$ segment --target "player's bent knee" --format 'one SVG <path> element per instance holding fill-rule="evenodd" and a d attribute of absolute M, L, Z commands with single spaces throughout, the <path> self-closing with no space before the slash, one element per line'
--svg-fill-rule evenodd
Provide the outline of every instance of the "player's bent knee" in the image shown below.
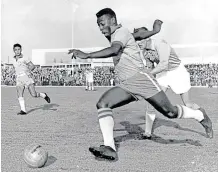
<path fill-rule="evenodd" d="M 30 91 L 29 92 L 30 94 L 33 98 L 37 98 L 37 96 L 38 98 L 37 93 Z"/>
<path fill-rule="evenodd" d="M 177 116 L 179 115 L 173 112 L 168 112 L 165 116 L 171 119 L 179 117 Z"/>
<path fill-rule="evenodd" d="M 108 104 L 100 100 L 99 100 L 96 105 L 97 109 L 106 108 L 108 108 Z"/>
<path fill-rule="evenodd" d="M 153 107 L 161 113 L 168 118 L 177 118 L 178 114 L 178 110 L 175 106 L 174 107 L 166 96 L 166 94 L 162 91 L 152 97 L 146 100 L 152 105 L 153 105 Z"/>
<path fill-rule="evenodd" d="M 168 118 L 173 119 L 173 118 L 177 118 L 178 116 L 178 115 L 177 111 L 168 109 L 167 107 L 162 107 L 162 108 L 160 112 L 165 116 Z"/>

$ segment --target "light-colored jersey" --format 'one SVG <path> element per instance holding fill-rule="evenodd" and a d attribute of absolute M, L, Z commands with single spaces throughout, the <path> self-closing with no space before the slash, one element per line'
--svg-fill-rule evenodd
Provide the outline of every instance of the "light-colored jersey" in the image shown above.
<path fill-rule="evenodd" d="M 138 72 L 141 71 L 144 66 L 142 60 L 140 56 L 140 50 L 133 36 L 129 31 L 128 29 L 123 27 L 120 24 L 119 26 L 111 36 L 111 45 L 114 43 L 118 43 L 122 45 L 122 50 L 119 54 L 118 56 L 113 57 L 114 67 L 115 65 L 115 71 L 118 77 L 118 78 L 121 82 L 133 76 Z"/>
<path fill-rule="evenodd" d="M 17 61 L 15 57 L 14 57 L 13 61 L 13 65 L 15 69 L 16 76 L 25 75 L 25 74 L 28 75 L 30 74 L 30 69 L 28 68 L 28 64 L 30 61 L 23 58 L 25 57 L 21 56 L 20 59 L 19 57 Z"/>
<path fill-rule="evenodd" d="M 86 75 L 86 81 L 91 82 L 93 82 L 93 72 L 87 72 Z"/>
<path fill-rule="evenodd" d="M 180 65 L 181 61 L 175 51 L 165 40 L 160 40 L 148 39 L 143 41 L 139 43 L 144 44 L 143 49 L 143 55 L 147 58 L 152 59 L 150 60 L 158 64 L 159 62 L 163 61 L 167 61 L 168 63 L 168 70 L 172 70 L 176 68 Z"/>
<path fill-rule="evenodd" d="M 91 72 L 89 72 L 89 79 L 92 80 L 93 80 L 93 73 Z"/>

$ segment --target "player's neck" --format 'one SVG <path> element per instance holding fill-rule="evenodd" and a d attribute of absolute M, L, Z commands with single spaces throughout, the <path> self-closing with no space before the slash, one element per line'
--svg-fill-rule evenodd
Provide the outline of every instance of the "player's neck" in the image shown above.
<path fill-rule="evenodd" d="M 19 58 L 23 58 L 23 54 L 21 53 L 20 55 L 15 55 L 14 57 L 17 61 Z"/>
<path fill-rule="evenodd" d="M 112 34 L 118 29 L 123 26 L 120 24 L 116 24 L 110 27 L 111 31 L 111 35 Z"/>

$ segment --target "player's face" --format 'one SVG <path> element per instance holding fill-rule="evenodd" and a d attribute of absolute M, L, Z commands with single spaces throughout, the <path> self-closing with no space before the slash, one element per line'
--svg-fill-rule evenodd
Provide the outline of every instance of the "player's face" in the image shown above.
<path fill-rule="evenodd" d="M 104 37 L 107 37 L 111 35 L 111 28 L 110 28 L 112 25 L 113 24 L 112 19 L 111 17 L 107 15 L 104 15 L 102 16 L 97 19 L 97 23 L 101 32 L 106 36 Z"/>
<path fill-rule="evenodd" d="M 138 44 L 141 50 L 146 49 L 148 42 L 147 44 L 147 40 L 143 40 L 139 42 L 138 43 Z"/>
<path fill-rule="evenodd" d="M 22 49 L 19 47 L 14 47 L 14 50 L 13 48 L 15 55 L 16 56 L 22 55 L 21 54 Z"/>
<path fill-rule="evenodd" d="M 141 50 L 142 48 L 142 50 L 145 49 L 147 46 L 148 48 L 148 43 L 147 39 L 145 39 L 139 42 L 138 43 L 138 44 Z M 135 28 L 134 31 L 134 33 L 141 32 L 147 32 L 148 30 L 143 29 L 145 28 Z"/>

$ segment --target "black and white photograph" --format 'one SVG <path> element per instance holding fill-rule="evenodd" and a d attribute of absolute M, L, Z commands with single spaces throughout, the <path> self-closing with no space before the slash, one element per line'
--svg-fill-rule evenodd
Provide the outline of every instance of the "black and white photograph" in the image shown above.
<path fill-rule="evenodd" d="M 218 172 L 218 9 L 218 0 L 213 0 L 1 0 L 1 7 L 1 112 L 1 172 L 7 172 Z"/>

